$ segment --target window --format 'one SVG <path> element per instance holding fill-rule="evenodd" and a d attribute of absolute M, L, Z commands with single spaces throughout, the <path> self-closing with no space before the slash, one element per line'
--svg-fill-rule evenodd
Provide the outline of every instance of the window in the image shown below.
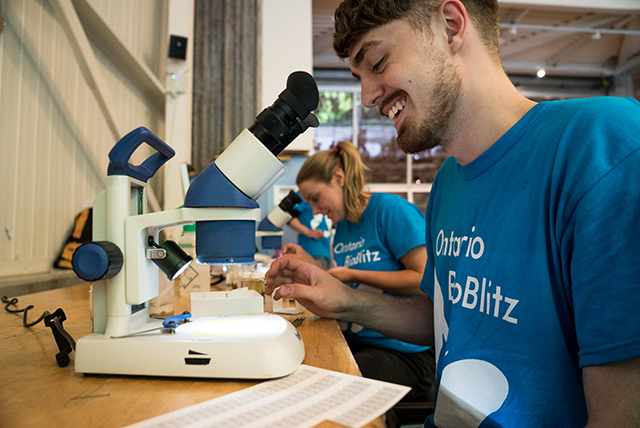
<path fill-rule="evenodd" d="M 353 128 L 354 98 L 356 94 L 350 92 L 338 91 L 327 91 L 325 92 L 320 92 L 320 96 L 317 114 L 320 124 L 315 130 L 314 138 L 315 144 L 314 150 L 319 151 L 326 150 L 338 142 L 346 140 L 353 141 Z"/>
<path fill-rule="evenodd" d="M 413 155 L 407 155 L 398 148 L 396 140 L 397 134 L 391 120 L 380 115 L 377 109 L 368 109 L 362 106 L 358 85 L 323 85 L 321 79 L 319 83 L 320 97 L 317 115 L 321 125 L 315 129 L 315 150 L 326 150 L 341 141 L 348 140 L 357 146 L 364 163 L 369 169 L 366 175 L 369 191 L 375 192 L 395 193 L 418 205 L 425 212 L 429 192 L 436 173 L 448 155 L 439 148 Z"/>

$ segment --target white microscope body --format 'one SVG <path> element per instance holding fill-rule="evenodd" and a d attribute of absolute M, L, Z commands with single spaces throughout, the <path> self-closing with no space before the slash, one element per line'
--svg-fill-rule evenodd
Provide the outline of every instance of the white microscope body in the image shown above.
<path fill-rule="evenodd" d="M 78 340 L 76 345 L 75 370 L 80 373 L 221 378 L 267 379 L 288 375 L 297 369 L 304 359 L 304 346 L 297 330 L 287 321 L 276 315 L 255 315 L 220 317 L 198 317 L 168 329 L 162 320 L 149 318 L 147 302 L 158 295 L 159 270 L 153 259 L 159 255 L 150 244 L 150 239 L 157 244 L 159 231 L 165 227 L 196 223 L 196 249 L 198 261 L 223 264 L 252 262 L 255 249 L 255 224 L 261 220 L 259 205 L 254 201 L 283 174 L 283 166 L 275 155 L 309 126 L 318 125 L 311 111 L 317 104 L 317 89 L 310 75 L 302 76 L 297 72 L 290 76 L 287 87 L 273 106 L 263 111 L 252 127 L 243 131 L 215 162 L 205 169 L 190 186 L 184 208 L 154 213 L 146 213 L 146 182 L 173 154 L 173 150 L 144 128 L 138 128 L 123 138 L 112 150 L 107 189 L 95 198 L 93 212 L 93 242 L 79 247 L 74 256 L 74 269 L 81 278 L 92 281 L 93 333 Z M 127 162 L 130 156 L 143 141 L 158 151 L 141 165 L 135 167 Z M 311 92 L 309 78 L 313 84 L 316 99 L 305 100 Z M 276 129 L 269 122 L 281 116 Z M 270 138 L 269 132 L 277 134 L 275 140 L 266 142 Z M 299 90 L 300 78 L 306 87 Z"/>

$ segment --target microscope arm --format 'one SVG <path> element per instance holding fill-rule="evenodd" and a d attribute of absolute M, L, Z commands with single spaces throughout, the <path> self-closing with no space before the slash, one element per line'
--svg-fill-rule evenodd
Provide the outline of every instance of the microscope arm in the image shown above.
<path fill-rule="evenodd" d="M 146 257 L 147 241 L 150 235 L 157 241 L 159 231 L 164 228 L 202 221 L 214 221 L 235 220 L 260 221 L 260 209 L 234 208 L 217 208 L 183 208 L 175 210 L 165 211 L 127 217 L 125 221 L 125 232 L 126 236 L 125 249 L 126 258 L 124 263 L 126 279 L 126 303 L 130 305 L 140 304 L 157 296 L 159 292 L 158 285 L 158 268 Z"/>

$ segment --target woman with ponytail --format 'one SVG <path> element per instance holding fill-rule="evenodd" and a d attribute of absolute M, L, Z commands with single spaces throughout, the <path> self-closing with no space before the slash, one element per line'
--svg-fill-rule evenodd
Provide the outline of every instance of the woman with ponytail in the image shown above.
<path fill-rule="evenodd" d="M 412 295 L 422 293 L 419 287 L 426 264 L 425 229 L 425 219 L 418 207 L 397 195 L 365 192 L 365 167 L 355 146 L 344 140 L 331 149 L 314 154 L 304 164 L 298 173 L 296 181 L 301 195 L 311 206 L 314 214 L 324 214 L 337 226 L 331 248 L 335 266 L 327 272 L 352 288 L 365 292 L 384 293 L 398 295 Z M 428 348 L 399 341 L 352 323 L 344 323 L 343 331 L 363 376 L 406 385 L 413 387 L 407 399 L 424 398 L 433 382 L 434 372 L 433 351 Z M 283 249 L 284 254 L 292 254 L 314 264 L 314 259 L 296 244 L 284 244 Z"/>

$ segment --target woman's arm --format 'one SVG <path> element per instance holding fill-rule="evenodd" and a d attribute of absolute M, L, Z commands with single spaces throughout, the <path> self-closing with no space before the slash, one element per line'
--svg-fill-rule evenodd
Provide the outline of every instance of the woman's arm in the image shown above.
<path fill-rule="evenodd" d="M 290 220 L 288 224 L 292 229 L 298 233 L 306 236 L 310 238 L 318 240 L 323 238 L 323 231 L 316 229 L 311 229 L 303 225 L 298 218 L 295 217 Z"/>
<path fill-rule="evenodd" d="M 397 271 L 370 271 L 351 269 L 344 267 L 331 268 L 328 272 L 341 281 L 346 283 L 351 282 L 355 282 L 372 286 L 390 292 L 397 294 L 421 294 L 420 285 L 426 264 L 427 255 L 425 246 L 421 245 L 410 250 L 400 258 L 400 262 L 405 266 L 405 269 Z"/>

